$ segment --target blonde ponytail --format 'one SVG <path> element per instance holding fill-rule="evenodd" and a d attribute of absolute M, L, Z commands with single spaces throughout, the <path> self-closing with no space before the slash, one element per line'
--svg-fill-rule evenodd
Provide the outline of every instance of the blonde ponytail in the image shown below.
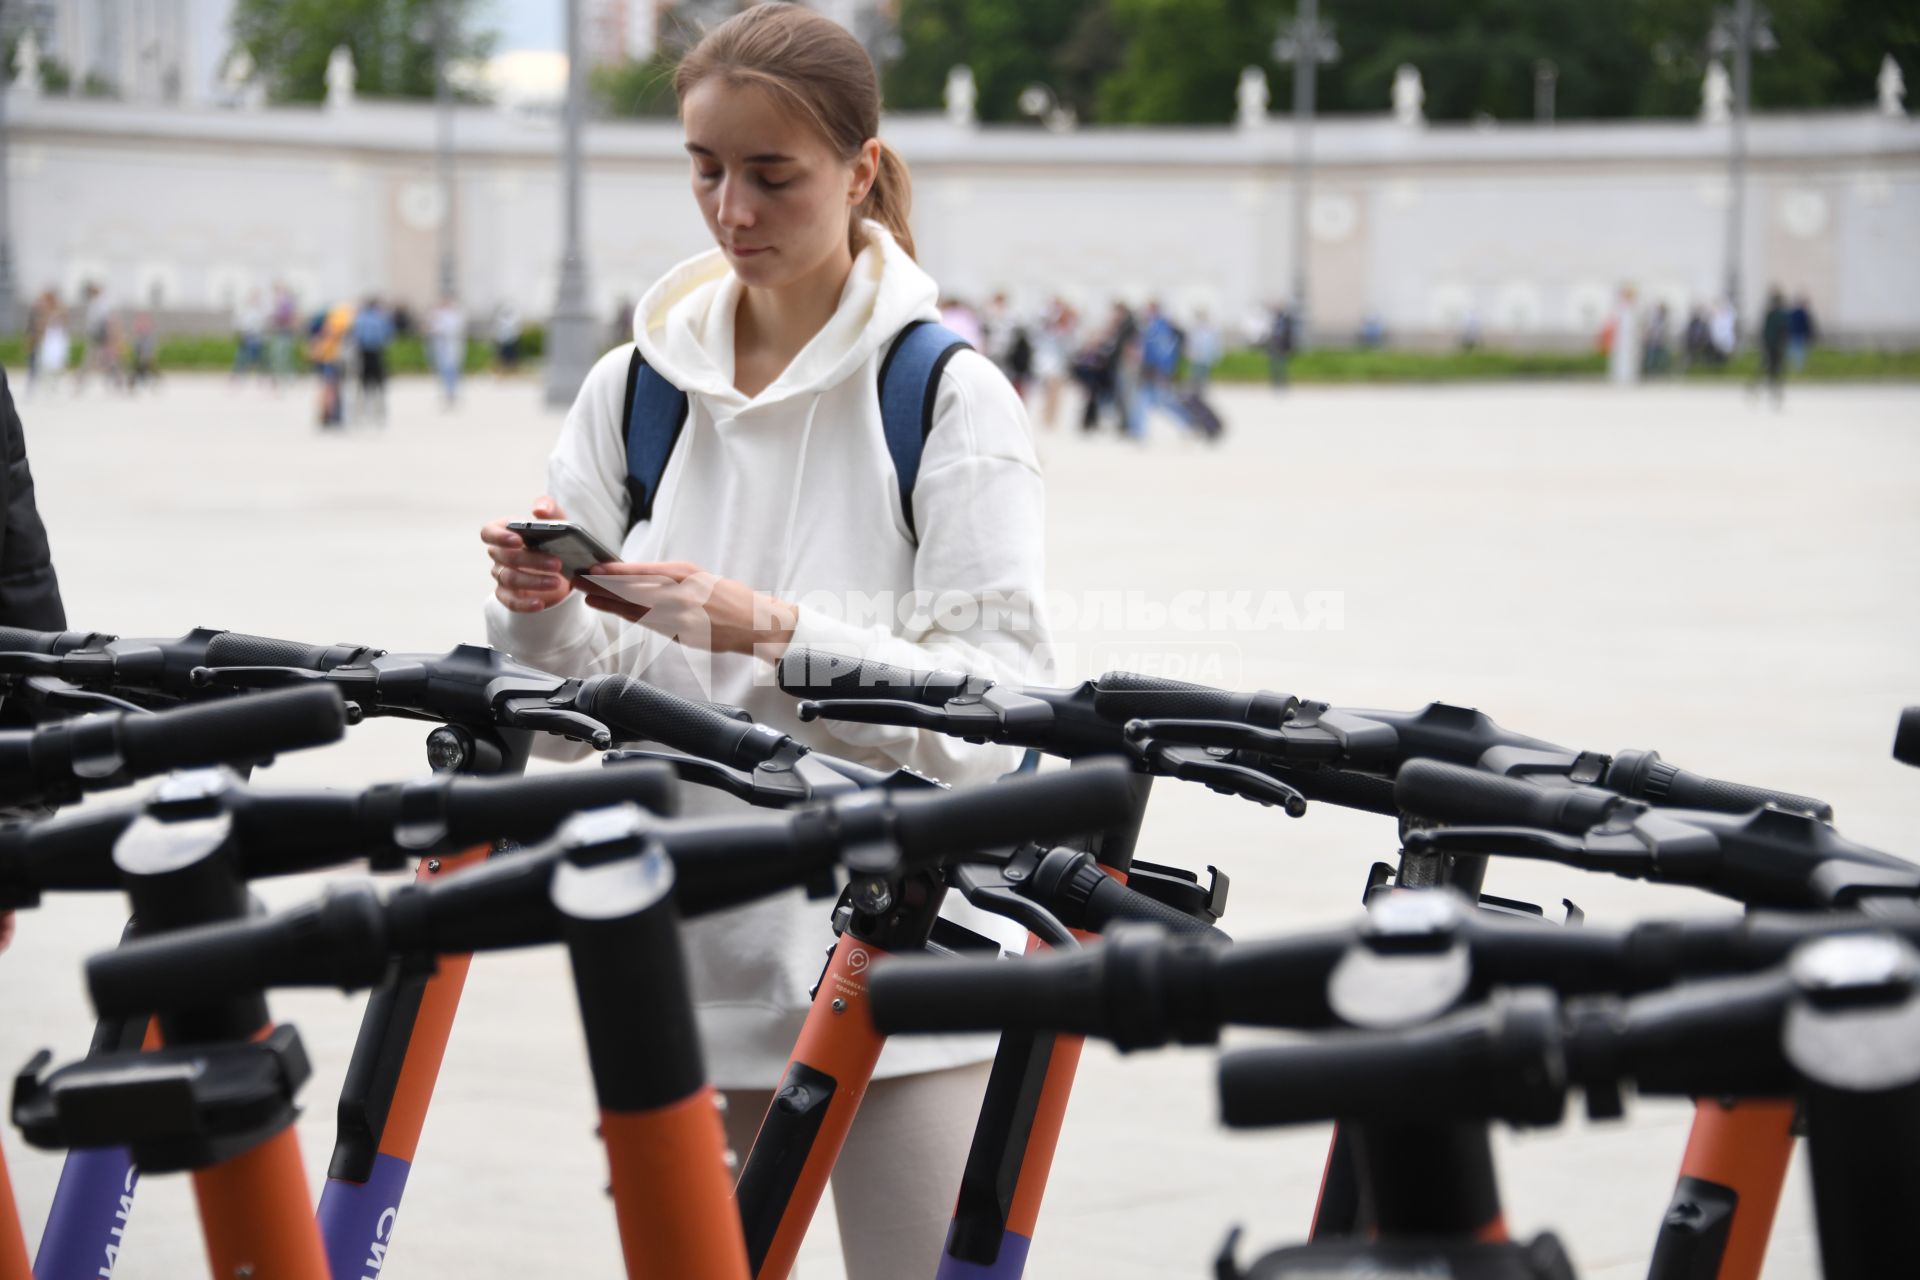
<path fill-rule="evenodd" d="M 883 140 L 879 144 L 879 163 L 877 175 L 862 203 L 857 210 L 852 247 L 857 255 L 860 245 L 858 222 L 860 218 L 869 218 L 883 225 L 911 259 L 916 254 L 910 223 L 911 197 L 911 178 L 905 160 Z"/>

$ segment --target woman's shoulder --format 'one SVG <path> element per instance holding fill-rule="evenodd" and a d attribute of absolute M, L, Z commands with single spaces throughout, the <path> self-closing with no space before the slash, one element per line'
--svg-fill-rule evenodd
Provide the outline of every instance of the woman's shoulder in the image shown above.
<path fill-rule="evenodd" d="M 1024 401 L 1001 370 L 985 355 L 970 347 L 955 352 L 942 370 L 927 447 L 930 458 L 937 453 L 999 457 L 1038 467 L 1038 463 Z"/>
<path fill-rule="evenodd" d="M 568 426 L 576 430 L 589 429 L 624 431 L 624 424 L 621 420 L 625 405 L 627 387 L 636 344 L 627 341 L 599 356 L 587 373 L 576 396 L 568 418 Z"/>
<path fill-rule="evenodd" d="M 595 361 L 582 384 L 582 396 L 592 393 L 603 398 L 610 392 L 616 393 L 623 402 L 636 350 L 636 344 L 629 340 L 609 350 Z"/>

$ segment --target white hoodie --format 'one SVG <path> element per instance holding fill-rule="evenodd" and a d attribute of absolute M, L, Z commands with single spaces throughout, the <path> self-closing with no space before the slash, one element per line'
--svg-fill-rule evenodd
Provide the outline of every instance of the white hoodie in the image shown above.
<path fill-rule="evenodd" d="M 680 264 L 647 291 L 635 313 L 635 340 L 649 365 L 689 395 L 689 414 L 663 474 L 650 519 L 627 529 L 624 397 L 632 346 L 609 351 L 589 373 L 549 460 L 548 491 L 568 516 L 629 562 L 685 561 L 800 606 L 792 645 L 833 649 L 913 668 L 959 668 L 1019 683 L 1044 681 L 1043 485 L 1023 404 L 986 357 L 963 350 L 944 369 L 912 501 L 919 545 L 909 539 L 879 411 L 877 371 L 894 336 L 910 321 L 937 318 L 937 286 L 877 223 L 867 222 L 868 244 L 857 257 L 834 315 L 772 384 L 750 399 L 733 386 L 734 320 L 742 286 L 717 249 Z M 491 599 L 486 608 L 489 642 L 535 667 L 567 675 L 630 673 L 684 696 L 733 704 L 815 748 L 884 768 L 906 765 L 956 785 L 989 780 L 1014 767 L 1018 753 L 923 731 L 797 720 L 794 700 L 774 687 L 769 666 L 748 655 L 699 653 L 585 605 L 577 594 L 538 614 L 515 614 Z M 796 894 L 689 925 L 687 939 L 709 1068 L 720 1087 L 767 1088 L 778 1082 L 832 940 L 827 905 Z M 890 1042 L 877 1074 L 904 1074 L 990 1057 L 992 1040 L 915 1038 Z M 719 794 L 688 786 L 683 807 L 694 812 L 722 807 Z"/>

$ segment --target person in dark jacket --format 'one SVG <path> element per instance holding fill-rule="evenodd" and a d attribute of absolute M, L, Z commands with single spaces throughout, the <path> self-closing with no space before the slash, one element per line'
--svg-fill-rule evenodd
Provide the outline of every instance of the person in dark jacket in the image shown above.
<path fill-rule="evenodd" d="M 1774 289 L 1769 292 L 1760 332 L 1760 361 L 1754 380 L 1749 385 L 1750 392 L 1759 390 L 1763 382 L 1777 409 L 1783 404 L 1785 374 L 1790 325 L 1789 311 L 1781 291 Z"/>
<path fill-rule="evenodd" d="M 4 524 L 0 526 L 0 625 L 53 632 L 65 629 L 66 620 L 57 579 L 51 560 L 48 537 L 37 508 L 33 479 L 28 463 L 22 425 L 4 372 L 0 369 L 0 512 L 4 512 Z"/>
<path fill-rule="evenodd" d="M 1794 299 L 1787 313 L 1787 367 L 1789 372 L 1797 375 L 1804 370 L 1811 344 L 1817 335 L 1809 298 L 1803 293 Z"/>
<path fill-rule="evenodd" d="M 48 538 L 37 508 L 32 477 L 27 461 L 23 430 L 4 371 L 0 368 L 0 512 L 5 514 L 0 526 L 0 625 L 45 631 L 65 630 L 66 618 L 50 554 Z M 0 912 L 0 951 L 5 950 L 15 929 L 11 912 Z"/>

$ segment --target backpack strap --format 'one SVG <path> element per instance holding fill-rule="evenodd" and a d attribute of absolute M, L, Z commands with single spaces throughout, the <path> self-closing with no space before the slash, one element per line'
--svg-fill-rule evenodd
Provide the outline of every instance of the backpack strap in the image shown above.
<path fill-rule="evenodd" d="M 891 345 L 879 371 L 878 386 L 883 432 L 899 485 L 901 508 L 910 539 L 918 542 L 912 497 L 927 436 L 931 432 L 941 375 L 954 353 L 971 347 L 959 334 L 932 321 L 917 321 L 904 328 Z M 624 406 L 629 528 L 649 518 L 669 458 L 687 419 L 688 395 L 647 364 L 636 347 L 630 363 Z"/>
<path fill-rule="evenodd" d="M 972 347 L 956 333 L 932 320 L 909 323 L 894 340 L 879 370 L 878 387 L 884 436 L 898 480 L 902 512 L 910 540 L 918 542 L 912 497 L 926 440 L 931 431 L 941 374 L 954 353 Z"/>
<path fill-rule="evenodd" d="M 631 359 L 626 388 L 624 410 L 629 528 L 651 519 L 652 509 L 669 457 L 686 421 L 689 406 L 687 395 L 647 364 L 636 347 Z"/>

